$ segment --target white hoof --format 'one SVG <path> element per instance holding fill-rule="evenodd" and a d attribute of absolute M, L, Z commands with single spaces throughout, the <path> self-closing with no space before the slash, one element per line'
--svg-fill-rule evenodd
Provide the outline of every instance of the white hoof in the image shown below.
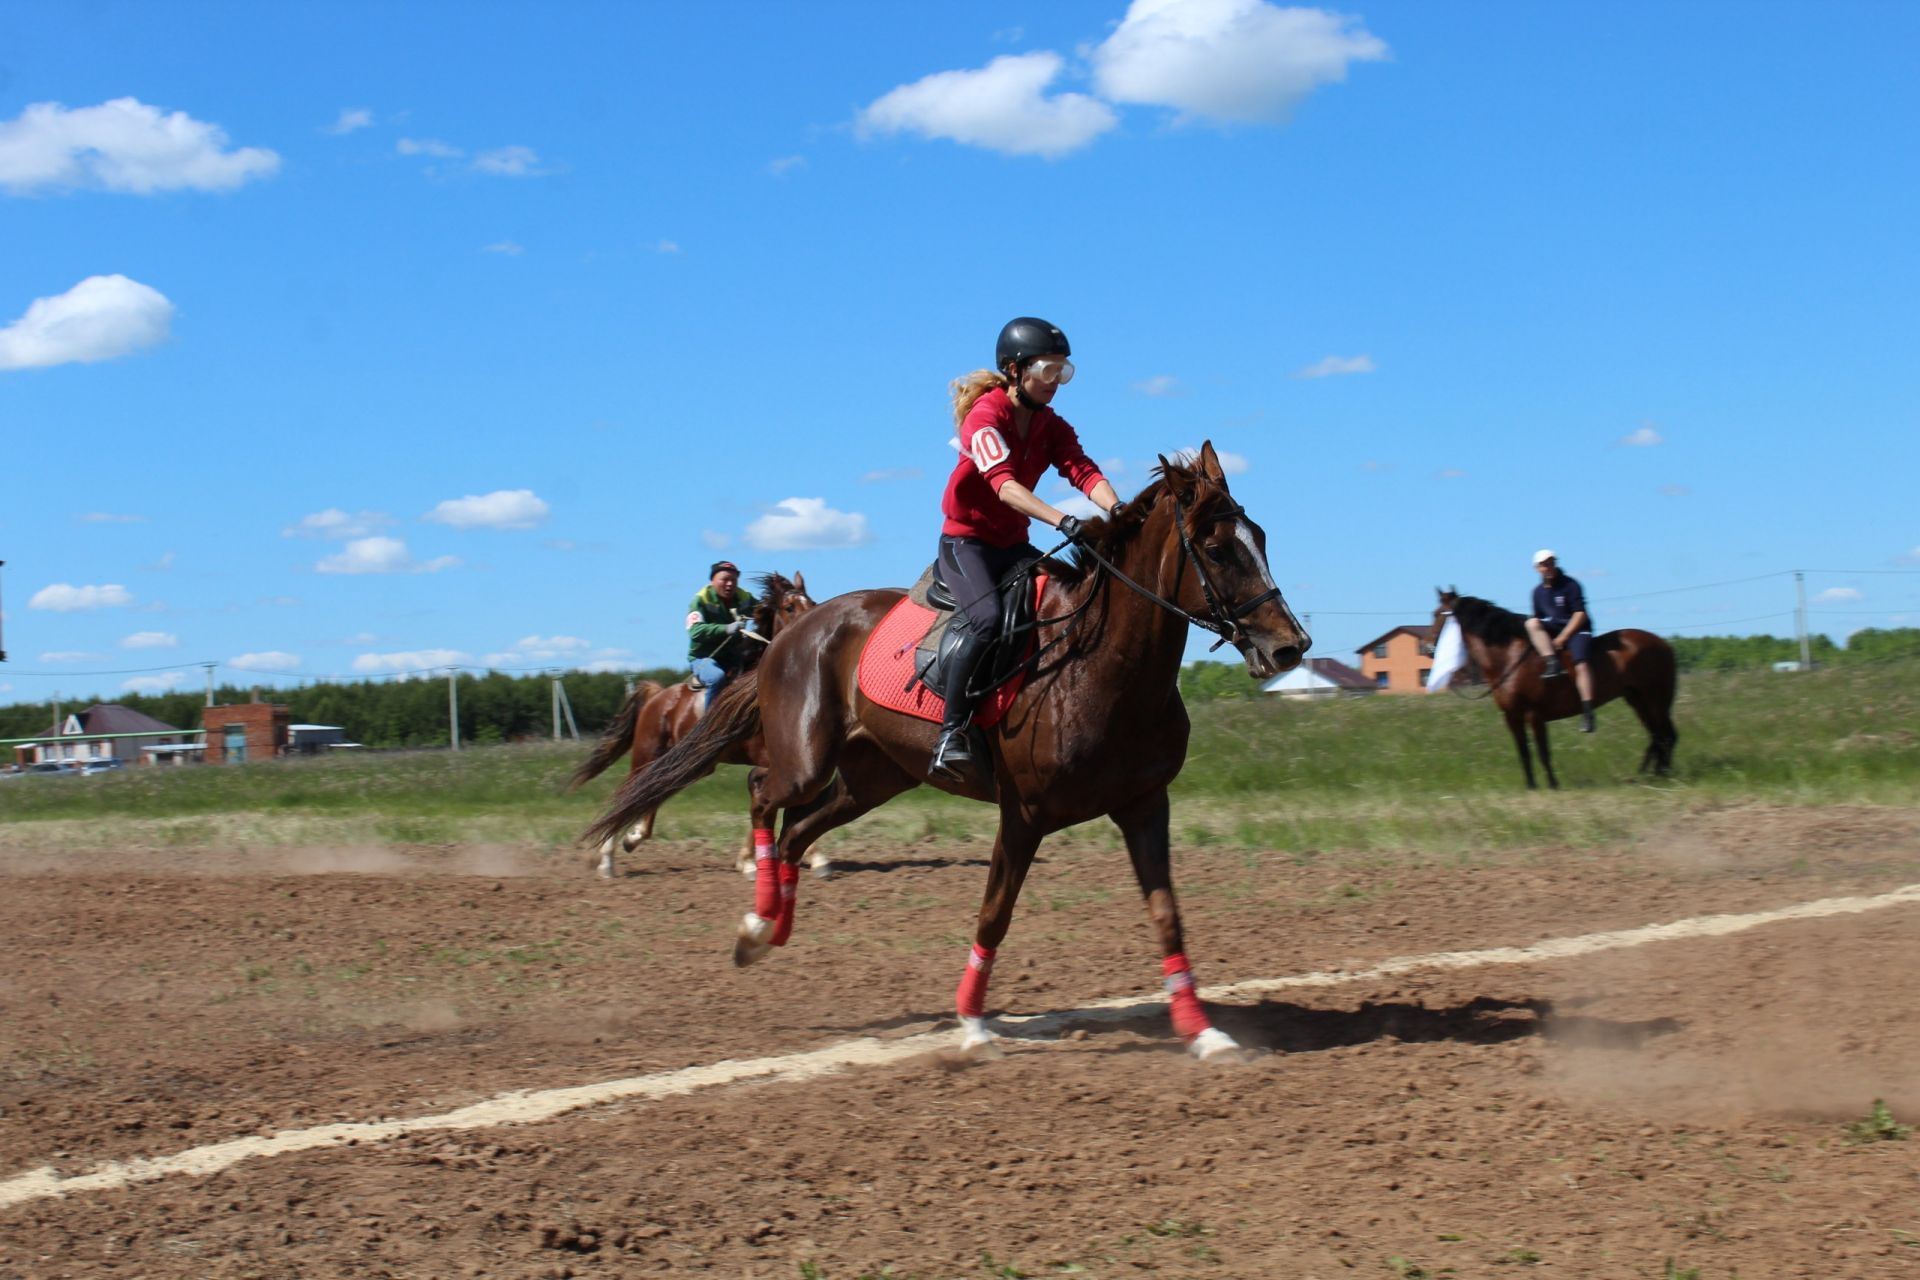
<path fill-rule="evenodd" d="M 739 967 L 745 967 L 765 957 L 773 949 L 770 941 L 775 929 L 775 922 L 763 918 L 751 911 L 743 917 L 734 949 L 734 963 Z"/>
<path fill-rule="evenodd" d="M 737 860 L 736 867 L 745 878 L 752 880 L 757 877 L 757 866 L 753 857 L 747 856 Z"/>
<path fill-rule="evenodd" d="M 596 864 L 596 872 L 600 878 L 610 880 L 615 878 L 613 858 L 610 853 L 603 853 Z"/>
<path fill-rule="evenodd" d="M 1237 1060 L 1244 1057 L 1241 1047 L 1230 1036 L 1216 1028 L 1209 1027 L 1193 1039 L 1188 1047 L 1195 1057 L 1203 1061 L 1226 1060 Z"/>
<path fill-rule="evenodd" d="M 960 1018 L 961 1030 L 960 1048 L 962 1053 L 978 1056 L 992 1056 L 998 1053 L 998 1036 L 988 1028 L 984 1018 L 963 1016 Z"/>
<path fill-rule="evenodd" d="M 814 861 L 811 865 L 812 876 L 822 880 L 831 880 L 835 874 L 833 866 L 829 861 L 822 859 Z"/>

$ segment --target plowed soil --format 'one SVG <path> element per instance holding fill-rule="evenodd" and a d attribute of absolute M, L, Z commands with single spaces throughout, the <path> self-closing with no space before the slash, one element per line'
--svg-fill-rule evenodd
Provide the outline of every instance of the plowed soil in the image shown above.
<path fill-rule="evenodd" d="M 1156 1004 L 969 1060 L 942 1049 L 806 1081 L 751 1081 L 579 1109 L 536 1123 L 445 1131 L 242 1161 L 223 1171 L 39 1196 L 0 1208 L 0 1277 L 589 1277 L 686 1273 L 752 1277 L 1275 1276 L 1891 1277 L 1920 1275 L 1920 1136 L 1899 1136 L 1920 1111 L 1920 902 L 1572 957 L 1361 978 L 1213 1006 L 1220 1025 L 1257 1052 L 1243 1064 L 1197 1064 L 1183 1053 Z M 511 849 L 118 850 L 93 857 L 0 855 L 0 1182 L 35 1169 L 68 1176 L 250 1135 L 447 1111 L 515 1090 L 543 1090 L 939 1030 L 949 1013 L 985 874 L 980 845 L 932 840 L 902 851 L 861 849 L 854 840 L 834 880 L 805 882 L 794 944 L 744 972 L 728 962 L 734 924 L 752 897 L 724 850 L 664 841 L 604 884 L 578 860 Z M 1920 810 L 1707 811 L 1629 849 L 1541 849 L 1461 859 L 1181 850 L 1176 865 L 1193 958 L 1205 985 L 1314 972 L 1891 890 L 1920 881 Z M 1042 852 L 993 981 L 990 1007 L 1031 1015 L 1157 991 L 1158 959 L 1122 852 Z M 1878 1098 L 1895 1123 L 1866 1124 Z"/>

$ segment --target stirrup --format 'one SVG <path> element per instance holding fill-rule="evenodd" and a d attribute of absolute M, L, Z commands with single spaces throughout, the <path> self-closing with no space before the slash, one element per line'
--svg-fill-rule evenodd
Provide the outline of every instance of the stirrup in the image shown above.
<path fill-rule="evenodd" d="M 1547 656 L 1545 660 L 1544 678 L 1550 679 L 1563 677 L 1565 673 L 1558 656 Z"/>
<path fill-rule="evenodd" d="M 928 767 L 928 775 L 942 777 L 957 783 L 967 782 L 977 763 L 970 725 L 962 725 L 951 728 L 944 728 Z"/>

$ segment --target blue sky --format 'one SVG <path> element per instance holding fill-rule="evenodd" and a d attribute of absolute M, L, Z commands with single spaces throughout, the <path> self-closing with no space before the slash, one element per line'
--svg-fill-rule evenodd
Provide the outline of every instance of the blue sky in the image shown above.
<path fill-rule="evenodd" d="M 1124 494 L 1142 486 L 1155 454 L 1211 439 L 1237 461 L 1234 489 L 1266 528 L 1276 576 L 1326 654 L 1341 655 L 1396 621 L 1424 619 L 1437 582 L 1522 606 L 1535 547 L 1551 545 L 1586 583 L 1600 624 L 1702 632 L 1791 631 L 1792 568 L 1806 568 L 1817 630 L 1920 623 L 1916 336 L 1920 7 L 1888 4 L 1281 7 L 1252 0 L 1032 5 L 12 5 L 0 11 L 0 528 L 8 701 L 199 683 L 198 661 L 269 683 L 442 664 L 643 667 L 683 659 L 682 611 L 714 556 L 805 575 L 817 595 L 909 581 L 932 555 L 950 452 L 945 382 L 984 363 L 1005 318 L 1038 313 L 1070 333 L 1080 374 L 1056 402 Z"/>

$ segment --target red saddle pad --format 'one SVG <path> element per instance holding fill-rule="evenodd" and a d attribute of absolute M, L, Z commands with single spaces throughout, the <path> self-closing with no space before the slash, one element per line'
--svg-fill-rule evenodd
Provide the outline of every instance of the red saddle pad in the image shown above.
<path fill-rule="evenodd" d="M 886 615 L 864 645 L 858 668 L 858 687 L 869 700 L 885 708 L 936 723 L 944 719 L 944 698 L 923 684 L 906 687 L 913 677 L 917 647 L 940 615 L 904 596 Z M 991 727 L 1003 717 L 1024 684 L 1027 672 L 1023 671 L 982 699 L 972 722 L 983 728 Z M 1036 574 L 1034 589 L 1036 613 L 1048 578 Z M 1024 657 L 1033 651 L 1034 637 L 1029 635 Z"/>

